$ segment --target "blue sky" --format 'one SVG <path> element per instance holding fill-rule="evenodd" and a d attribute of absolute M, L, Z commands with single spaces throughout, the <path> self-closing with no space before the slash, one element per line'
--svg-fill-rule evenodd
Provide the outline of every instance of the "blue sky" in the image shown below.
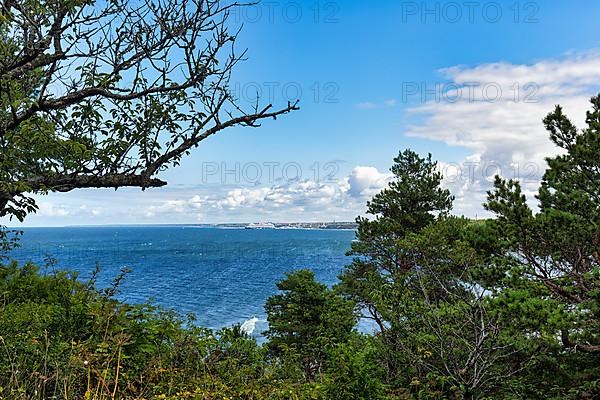
<path fill-rule="evenodd" d="M 267 1 L 232 16 L 233 22 L 244 24 L 237 47 L 248 48 L 248 60 L 239 66 L 231 84 L 239 90 L 240 102 L 249 101 L 259 87 L 264 102 L 283 105 L 301 89 L 300 110 L 256 129 L 234 128 L 204 142 L 181 166 L 163 174 L 170 186 L 157 190 L 87 190 L 39 197 L 40 211 L 26 220 L 26 226 L 132 223 L 191 223 L 281 221 L 350 220 L 363 211 L 366 200 L 386 184 L 392 159 L 400 149 L 411 148 L 423 154 L 430 151 L 448 176 L 446 184 L 457 197 L 455 211 L 471 216 L 484 214 L 481 205 L 493 168 L 525 180 L 527 190 L 533 194 L 544 167 L 543 156 L 554 154 L 539 121 L 556 103 L 562 103 L 578 122 L 583 120 L 587 99 L 600 90 L 600 37 L 597 30 L 600 2 L 577 0 L 566 3 L 559 0 L 478 2 L 328 1 Z M 422 89 L 435 90 L 439 95 L 444 88 L 458 90 L 462 97 L 456 103 L 430 93 L 422 100 Z M 474 83 L 473 102 L 465 100 L 465 82 Z M 503 91 L 499 99 L 484 93 L 482 87 L 493 92 L 499 87 Z M 232 173 L 221 176 L 222 169 L 238 170 L 239 180 Z M 260 182 L 247 178 L 255 176 L 260 171 Z M 519 101 L 514 100 L 518 86 Z M 296 171 L 303 175 L 295 181 Z"/>

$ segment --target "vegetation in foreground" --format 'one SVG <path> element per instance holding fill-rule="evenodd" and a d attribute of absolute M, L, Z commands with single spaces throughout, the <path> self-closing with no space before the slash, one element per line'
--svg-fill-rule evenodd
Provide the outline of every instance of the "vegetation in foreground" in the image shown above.
<path fill-rule="evenodd" d="M 291 273 L 277 285 L 281 292 L 269 299 L 266 306 L 270 327 L 264 347 L 244 335 L 238 327 L 214 332 L 195 327 L 192 321 L 149 305 L 132 306 L 113 299 L 122 276 L 107 290 L 96 290 L 94 281 L 82 282 L 66 272 L 41 273 L 34 265 L 17 266 L 14 262 L 0 268 L 0 397 L 7 399 L 429 399 L 597 399 L 600 394 L 600 96 L 592 99 L 592 109 L 587 115 L 588 128 L 579 132 L 558 107 L 544 121 L 553 142 L 565 150 L 564 154 L 550 159 L 538 193 L 539 211 L 531 210 L 518 182 L 497 179 L 485 205 L 497 218 L 477 223 L 449 214 L 453 199 L 441 186 L 441 177 L 430 158 L 422 158 L 410 150 L 399 154 L 392 169 L 395 179 L 367 205 L 371 218 L 359 218 L 357 240 L 352 246 L 353 261 L 340 276 L 340 283 L 332 289 L 318 283 L 308 269 Z M 354 330 L 359 315 L 374 320 L 379 329 L 372 335 L 361 335 Z"/>

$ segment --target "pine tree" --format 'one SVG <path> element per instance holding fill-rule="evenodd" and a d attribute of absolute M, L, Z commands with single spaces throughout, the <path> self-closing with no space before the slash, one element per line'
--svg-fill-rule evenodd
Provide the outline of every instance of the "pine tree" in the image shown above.
<path fill-rule="evenodd" d="M 269 348 L 277 357 L 299 359 L 305 379 L 312 380 L 317 372 L 321 370 L 324 364 L 327 350 L 337 343 L 345 342 L 349 336 L 356 323 L 356 317 L 354 313 L 354 304 L 335 293 L 325 285 L 316 281 L 313 272 L 309 270 L 299 270 L 288 274 L 286 278 L 279 282 L 277 286 L 282 293 L 273 296 L 268 299 L 265 308 L 268 316 L 269 328 L 265 335 L 269 338 Z"/>
<path fill-rule="evenodd" d="M 349 255 L 354 256 L 352 264 L 348 266 L 340 277 L 342 291 L 351 298 L 356 301 L 366 317 L 374 320 L 382 333 L 390 321 L 385 315 L 385 294 L 381 290 L 398 281 L 415 266 L 410 253 L 398 243 L 412 233 L 417 233 L 437 219 L 446 215 L 451 209 L 453 199 L 449 191 L 441 188 L 442 174 L 436 170 L 436 163 L 432 161 L 430 154 L 427 158 L 422 158 L 412 150 L 403 151 L 394 159 L 395 163 L 391 169 L 393 178 L 388 187 L 376 195 L 367 204 L 367 213 L 374 218 L 357 217 L 358 228 L 357 241 L 353 242 Z"/>
<path fill-rule="evenodd" d="M 535 212 L 530 208 L 518 182 L 513 180 L 507 181 L 497 178 L 494 191 L 489 193 L 486 207 L 496 214 L 497 241 L 504 244 L 495 265 L 502 266 L 504 272 L 490 289 L 495 292 L 498 312 L 511 322 L 515 339 L 527 343 L 535 360 L 530 369 L 532 386 L 540 385 L 538 393 L 548 392 L 548 385 L 557 386 L 560 393 L 566 393 L 570 387 L 575 386 L 571 391 L 573 398 L 587 398 L 590 388 L 600 385 L 598 377 L 600 361 L 600 121 L 600 95 L 591 99 L 592 110 L 587 113 L 587 128 L 579 131 L 559 106 L 543 120 L 551 140 L 565 152 L 561 155 L 547 159 L 548 168 L 543 177 L 538 194 L 539 211 Z M 543 349 L 543 358 L 538 353 Z"/>

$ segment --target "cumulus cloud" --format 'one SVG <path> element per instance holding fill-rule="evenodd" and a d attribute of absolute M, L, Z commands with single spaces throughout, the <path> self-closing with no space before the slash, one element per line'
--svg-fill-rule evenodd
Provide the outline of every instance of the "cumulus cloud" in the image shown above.
<path fill-rule="evenodd" d="M 548 140 L 548 134 L 543 127 L 542 120 L 559 103 L 579 126 L 583 126 L 589 98 L 600 90 L 600 52 L 591 52 L 582 55 L 570 54 L 558 60 L 544 60 L 528 65 L 499 62 L 472 67 L 458 66 L 441 70 L 442 75 L 450 82 L 443 86 L 449 89 L 446 93 L 413 108 L 409 112 L 424 118 L 422 122 L 409 128 L 407 135 L 446 143 L 451 146 L 463 147 L 471 151 L 470 157 L 460 162 L 460 178 L 452 177 L 453 169 L 446 164 L 441 167 L 450 174 L 446 182 L 457 197 L 457 209 L 470 215 L 481 211 L 481 205 L 496 173 L 508 178 L 517 178 L 523 183 L 527 191 L 534 192 L 546 167 L 545 158 L 556 154 L 560 151 Z"/>
<path fill-rule="evenodd" d="M 236 188 L 227 192 L 225 196 L 208 196 L 203 203 L 206 208 L 233 210 L 243 208 L 260 211 L 294 207 L 305 209 L 315 209 L 342 204 L 346 195 L 347 185 L 334 183 L 328 184 L 307 180 L 294 180 L 266 187 Z"/>
<path fill-rule="evenodd" d="M 186 212 L 187 208 L 186 205 L 192 201 L 188 202 L 183 200 L 169 200 L 161 203 L 160 205 L 147 207 L 146 216 L 152 217 L 158 214 L 163 214 L 182 213 Z"/>
<path fill-rule="evenodd" d="M 240 207 L 240 206 L 253 207 L 265 200 L 265 196 L 268 192 L 268 188 L 254 189 L 238 188 L 229 192 L 226 198 L 218 201 L 215 203 L 221 208 L 225 208 L 234 209 Z"/>
<path fill-rule="evenodd" d="M 98 207 L 91 207 L 85 204 L 76 205 L 69 202 L 52 201 L 50 198 L 46 197 L 37 201 L 38 209 L 34 216 L 45 218 L 49 218 L 58 220 L 62 220 L 66 218 L 82 218 L 91 219 L 103 215 L 103 209 Z"/>
<path fill-rule="evenodd" d="M 93 217 L 99 216 L 103 214 L 103 210 L 99 208 L 91 208 L 84 204 L 79 207 L 79 215 L 87 215 Z"/>
<path fill-rule="evenodd" d="M 54 204 L 51 202 L 44 201 L 46 202 L 39 202 L 38 205 L 37 215 L 45 217 L 64 217 L 69 215 L 68 209 L 63 205 L 58 204 Z"/>
<path fill-rule="evenodd" d="M 294 180 L 284 181 L 268 186 L 237 187 L 224 190 L 218 190 L 201 187 L 182 191 L 177 198 L 165 199 L 145 207 L 144 218 L 168 217 L 172 220 L 184 219 L 193 222 L 225 222 L 269 219 L 278 221 L 340 219 L 352 220 L 355 216 L 364 212 L 366 200 L 386 186 L 391 176 L 389 173 L 382 173 L 373 167 L 357 166 L 344 178 L 334 182 L 319 182 L 311 180 Z M 208 214 L 212 217 L 210 221 L 204 220 Z"/>
<path fill-rule="evenodd" d="M 354 197 L 371 197 L 385 187 L 388 181 L 391 177 L 391 173 L 381 173 L 374 167 L 357 166 L 352 171 L 348 179 L 348 193 Z"/>

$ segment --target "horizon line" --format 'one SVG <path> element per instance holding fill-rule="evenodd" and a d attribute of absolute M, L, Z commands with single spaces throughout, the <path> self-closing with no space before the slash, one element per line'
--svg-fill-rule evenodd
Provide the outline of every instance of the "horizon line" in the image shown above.
<path fill-rule="evenodd" d="M 8 229 L 41 228 L 66 228 L 89 227 L 135 227 L 154 226 L 158 227 L 179 226 L 212 226 L 235 225 L 246 225 L 256 223 L 256 222 L 227 222 L 205 223 L 131 223 L 113 224 L 109 223 L 105 224 L 83 224 L 61 225 L 42 225 L 20 226 L 12 226 L 4 225 Z M 286 225 L 285 224 L 293 225 L 296 224 L 323 224 L 327 223 L 334 224 L 332 223 L 341 224 L 355 224 L 355 221 L 308 221 L 286 222 L 279 222 L 263 221 L 267 223 Z"/>

